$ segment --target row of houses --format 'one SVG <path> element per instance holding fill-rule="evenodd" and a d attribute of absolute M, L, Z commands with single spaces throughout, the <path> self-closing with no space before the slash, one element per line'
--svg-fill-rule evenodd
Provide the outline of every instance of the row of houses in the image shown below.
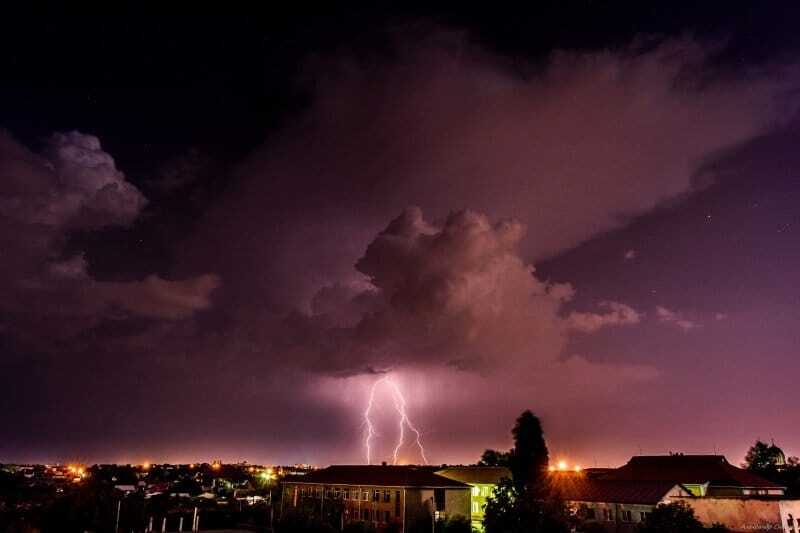
<path fill-rule="evenodd" d="M 664 456 L 637 456 L 618 469 L 590 469 L 579 472 L 553 472 L 550 479 L 554 487 L 584 523 L 597 523 L 610 532 L 630 533 L 660 504 L 682 501 L 691 506 L 699 520 L 708 526 L 718 522 L 737 532 L 765 530 L 800 533 L 800 500 L 786 498 L 784 488 L 729 463 L 722 455 L 678 455 Z M 322 516 L 335 512 L 342 524 L 353 521 L 363 521 L 402 532 L 430 531 L 434 520 L 458 517 L 469 518 L 476 529 L 481 529 L 486 502 L 501 479 L 510 477 L 510 473 L 505 467 L 448 467 L 440 469 L 415 466 L 393 466 L 385 465 L 337 465 L 296 477 L 284 478 L 282 508 Z"/>

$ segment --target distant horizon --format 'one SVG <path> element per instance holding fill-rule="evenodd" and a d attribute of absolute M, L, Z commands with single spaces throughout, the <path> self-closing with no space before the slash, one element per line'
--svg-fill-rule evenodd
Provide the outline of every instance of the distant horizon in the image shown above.
<path fill-rule="evenodd" d="M 289 462 L 254 460 L 246 458 L 230 459 L 228 455 L 210 458 L 189 460 L 169 460 L 165 461 L 158 458 L 145 458 L 134 461 L 81 460 L 75 458 L 63 460 L 39 461 L 13 461 L 0 459 L 0 464 L 19 465 L 59 465 L 80 464 L 88 466 L 100 465 L 137 466 L 148 464 L 152 466 L 165 465 L 210 465 L 219 460 L 224 465 L 242 464 L 285 467 L 293 467 L 299 465 L 306 465 L 318 468 L 340 465 L 367 465 L 367 462 L 355 462 L 351 461 L 320 463 L 297 461 Z M 583 469 L 590 468 L 617 468 L 627 463 L 632 457 L 641 456 L 667 456 L 672 454 L 695 455 L 712 455 L 723 456 L 730 464 L 739 467 L 744 463 L 745 452 L 737 462 L 721 451 L 701 451 L 693 452 L 681 450 L 671 450 L 660 452 L 644 452 L 631 454 L 627 459 L 615 464 L 609 463 L 597 465 L 577 459 L 559 455 L 550 454 L 550 464 L 567 461 L 570 467 L 577 465 Z M 393 465 L 391 460 L 386 461 L 387 465 L 394 466 L 439 466 L 446 465 L 459 466 L 476 465 L 480 460 L 480 453 L 475 460 L 450 462 L 446 461 L 433 461 L 426 464 L 420 462 L 416 463 L 400 463 Z M 382 463 L 373 461 L 370 466 L 381 466 Z"/>

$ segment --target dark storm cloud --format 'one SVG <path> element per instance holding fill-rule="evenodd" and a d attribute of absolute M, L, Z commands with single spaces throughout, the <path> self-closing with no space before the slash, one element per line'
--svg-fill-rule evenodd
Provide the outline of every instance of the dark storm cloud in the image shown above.
<path fill-rule="evenodd" d="M 768 67 L 755 73 L 717 73 L 708 60 L 715 49 L 689 39 L 670 40 L 653 47 L 591 52 L 554 52 L 543 67 L 517 69 L 450 33 L 414 41 L 400 35 L 391 61 L 338 54 L 317 60 L 307 68 L 315 99 L 307 112 L 245 161 L 235 173 L 237 184 L 208 214 L 180 256 L 187 272 L 199 265 L 221 275 L 224 285 L 215 298 L 231 329 L 200 356 L 261 366 L 253 378 L 276 390 L 274 395 L 333 402 L 356 414 L 374 372 L 392 372 L 414 391 L 426 416 L 450 420 L 465 409 L 484 422 L 533 404 L 552 410 L 578 409 L 590 399 L 596 409 L 620 387 L 657 379 L 660 371 L 649 364 L 596 360 L 591 352 L 571 353 L 568 348 L 572 335 L 591 335 L 610 325 L 636 329 L 645 316 L 624 302 L 597 302 L 598 308 L 571 309 L 569 278 L 557 283 L 536 276 L 532 266 L 694 190 L 706 162 L 779 124 L 792 109 L 785 96 L 795 82 L 790 69 Z M 353 438 L 330 426 L 330 442 Z"/>
<path fill-rule="evenodd" d="M 579 313 L 562 319 L 560 310 L 574 292 L 569 285 L 544 282 L 536 278 L 533 267 L 522 260 L 517 249 L 526 232 L 524 226 L 511 220 L 493 223 L 485 216 L 468 210 L 452 214 L 439 226 L 425 220 L 419 208 L 410 208 L 393 221 L 370 244 L 355 268 L 368 278 L 369 287 L 361 290 L 339 286 L 323 288 L 314 299 L 314 312 L 309 315 L 295 314 L 293 320 L 285 321 L 267 336 L 293 335 L 279 348 L 293 353 L 289 360 L 314 372 L 330 372 L 341 375 L 409 367 L 447 366 L 484 373 L 524 368 L 552 362 L 561 354 L 567 332 L 574 329 L 589 332 L 608 326 L 637 323 L 639 314 L 626 305 L 606 302 L 607 313 Z"/>
<path fill-rule="evenodd" d="M 127 182 L 95 138 L 74 133 L 58 136 L 42 154 L 34 154 L 9 138 L 2 141 L 1 239 L 13 259 L 0 265 L 5 333 L 42 331 L 64 339 L 86 332 L 70 347 L 74 353 L 111 354 L 127 365 L 118 374 L 121 385 L 150 400 L 126 412 L 126 423 L 147 427 L 152 403 L 170 411 L 170 420 L 154 417 L 149 428 L 164 429 L 160 442 L 180 442 L 179 430 L 201 438 L 199 427 L 218 426 L 243 435 L 252 419 L 260 435 L 282 435 L 274 460 L 359 460 L 358 425 L 364 396 L 376 373 L 394 372 L 409 395 L 409 404 L 425 434 L 440 459 L 470 460 L 487 444 L 487 435 L 504 435 L 520 408 L 585 415 L 600 411 L 624 385 L 632 396 L 638 383 L 659 379 L 659 365 L 599 358 L 588 349 L 576 354 L 569 341 L 610 329 L 633 331 L 649 319 L 627 299 L 610 294 L 577 309 L 569 276 L 542 277 L 534 266 L 692 191 L 711 177 L 709 161 L 772 128 L 791 110 L 784 97 L 795 81 L 791 70 L 775 66 L 745 73 L 717 73 L 708 60 L 715 49 L 689 39 L 669 40 L 655 46 L 584 52 L 554 52 L 544 65 L 512 65 L 451 33 L 437 33 L 420 40 L 396 34 L 392 59 L 339 52 L 308 63 L 306 79 L 313 88 L 312 105 L 296 121 L 271 137 L 236 169 L 226 193 L 174 248 L 176 282 L 154 276 L 128 281 L 96 281 L 84 254 L 64 251 L 69 233 L 132 223 L 146 204 L 140 192 Z M 192 156 L 166 164 L 152 188 L 179 196 L 205 163 Z M 451 450 L 453 435 L 459 435 L 462 448 Z M 487 431 L 469 440 L 477 423 Z"/>
<path fill-rule="evenodd" d="M 779 72 L 768 71 L 745 78 L 719 77 L 703 68 L 709 50 L 690 40 L 669 41 L 647 51 L 629 49 L 588 53 L 555 52 L 541 71 L 523 78 L 509 70 L 503 62 L 450 35 L 412 47 L 400 38 L 398 61 L 384 67 L 336 56 L 315 71 L 315 101 L 309 112 L 280 136 L 264 145 L 238 171 L 240 186 L 211 213 L 190 261 L 209 262 L 241 280 L 241 291 L 267 294 L 266 303 L 304 307 L 320 285 L 354 277 L 352 265 L 389 217 L 410 205 L 420 205 L 431 218 L 441 218 L 454 209 L 470 208 L 494 217 L 514 217 L 530 229 L 521 249 L 525 257 L 535 261 L 556 254 L 691 190 L 695 173 L 707 158 L 769 129 L 786 113 L 784 92 L 790 84 Z M 203 252 L 208 241 L 230 250 L 223 264 Z M 242 265 L 258 265 L 258 270 L 241 276 Z"/>
<path fill-rule="evenodd" d="M 65 244 L 71 234 L 133 224 L 148 202 L 139 190 L 127 181 L 109 154 L 103 151 L 97 137 L 74 132 L 53 134 L 47 141 L 42 154 L 35 154 L 17 142 L 5 132 L 0 132 L 0 237 L 4 259 L 0 267 L 0 307 L 7 334 L 42 347 L 58 339 L 73 338 L 106 319 L 119 319 L 129 315 L 162 319 L 177 319 L 190 316 L 195 311 L 209 307 L 209 294 L 220 283 L 214 275 L 208 275 L 186 280 L 168 281 L 154 275 L 130 282 L 96 280 L 89 273 L 89 267 L 83 253 L 66 251 Z"/>
<path fill-rule="evenodd" d="M 771 128 L 790 110 L 784 95 L 794 82 L 778 67 L 741 77 L 717 74 L 706 62 L 714 49 L 689 39 L 665 41 L 658 46 L 586 53 L 554 52 L 545 66 L 523 77 L 504 61 L 470 45 L 458 34 L 438 33 L 411 45 L 403 34 L 396 39 L 396 60 L 379 66 L 344 55 L 317 61 L 312 68 L 315 102 L 302 119 L 257 151 L 237 170 L 238 188 L 220 200 L 189 245 L 183 262 L 220 273 L 227 286 L 219 297 L 241 329 L 257 331 L 255 344 L 276 347 L 273 336 L 281 337 L 280 345 L 298 347 L 279 330 L 286 327 L 301 339 L 315 339 L 323 329 L 320 352 L 337 351 L 339 343 L 352 341 L 350 334 L 308 326 L 331 314 L 314 311 L 354 287 L 361 310 L 335 313 L 332 324 L 341 325 L 344 314 L 359 323 L 376 325 L 382 314 L 371 309 L 370 289 L 421 323 L 443 294 L 436 285 L 418 287 L 408 302 L 387 283 L 402 274 L 379 270 L 377 265 L 421 266 L 404 256 L 378 264 L 371 258 L 409 211 L 372 244 L 364 258 L 353 267 L 389 218 L 409 205 L 420 205 L 432 228 L 456 228 L 452 218 L 441 224 L 448 213 L 468 207 L 493 219 L 513 217 L 528 234 L 513 234 L 519 262 L 525 266 L 573 247 L 663 203 L 692 192 L 696 173 L 709 158 Z M 636 323 L 637 312 L 617 304 L 600 318 L 575 313 L 571 329 L 588 332 L 607 324 Z M 441 326 L 455 338 L 473 338 L 477 346 L 441 357 L 446 361 L 468 365 L 492 351 L 467 333 L 471 326 L 467 319 Z M 360 341 L 353 359 L 366 369 L 388 364 L 380 350 Z M 546 294 L 546 281 L 527 276 L 543 287 L 526 290 Z M 271 350 L 273 360 L 295 359 Z M 389 331 L 400 325 L 389 319 L 382 327 Z M 540 314 L 550 320 L 559 314 L 547 309 Z M 473 245 L 467 238 L 457 244 Z"/>

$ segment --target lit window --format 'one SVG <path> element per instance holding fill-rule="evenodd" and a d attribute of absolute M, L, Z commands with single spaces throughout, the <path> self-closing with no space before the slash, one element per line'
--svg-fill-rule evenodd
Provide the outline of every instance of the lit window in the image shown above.
<path fill-rule="evenodd" d="M 481 490 L 482 496 L 487 497 L 489 497 L 491 492 L 491 487 L 487 486 L 485 486 L 481 488 Z"/>
<path fill-rule="evenodd" d="M 480 495 L 480 488 L 478 487 L 473 487 L 472 490 L 472 496 L 474 496 L 476 497 Z"/>
<path fill-rule="evenodd" d="M 344 500 L 349 500 L 350 498 L 350 489 L 346 488 L 344 490 L 343 488 L 342 495 Z"/>
<path fill-rule="evenodd" d="M 362 501 L 369 501 L 369 491 L 365 490 L 362 493 Z"/>
<path fill-rule="evenodd" d="M 391 500 L 391 494 L 390 490 L 387 489 L 383 491 L 383 501 L 386 502 L 390 502 Z"/>
<path fill-rule="evenodd" d="M 627 522 L 631 522 L 632 520 L 632 512 L 629 510 L 622 510 L 621 515 L 622 521 Z"/>
<path fill-rule="evenodd" d="M 480 512 L 480 507 L 478 503 L 479 502 L 472 502 L 472 513 L 475 514 L 479 514 Z"/>
<path fill-rule="evenodd" d="M 642 522 L 646 521 L 649 513 L 643 511 L 639 513 L 640 515 L 640 519 Z"/>
<path fill-rule="evenodd" d="M 380 491 L 376 489 L 373 493 L 373 502 L 377 502 L 380 501 Z"/>

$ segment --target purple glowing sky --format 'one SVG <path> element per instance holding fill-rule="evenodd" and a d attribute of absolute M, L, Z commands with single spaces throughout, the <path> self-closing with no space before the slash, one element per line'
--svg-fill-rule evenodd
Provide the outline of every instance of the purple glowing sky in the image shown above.
<path fill-rule="evenodd" d="M 510 59 L 466 38 L 463 32 L 433 27 L 423 37 L 400 29 L 388 33 L 392 58 L 379 61 L 342 48 L 319 53 L 301 63 L 310 102 L 246 154 L 215 167 L 213 149 L 196 149 L 164 159 L 148 176 L 127 168 L 112 148 L 125 143 L 87 128 L 60 127 L 35 142 L 9 131 L 0 132 L 0 346 L 2 350 L 0 461 L 192 461 L 216 458 L 277 463 L 363 462 L 363 413 L 372 383 L 386 373 L 401 387 L 432 462 L 474 462 L 487 447 L 507 448 L 515 416 L 528 407 L 542 418 L 551 453 L 589 466 L 618 464 L 637 452 L 720 452 L 737 462 L 755 438 L 773 438 L 791 453 L 800 447 L 793 390 L 797 390 L 800 280 L 797 89 L 797 64 L 776 60 L 753 67 L 721 68 L 714 61 L 720 45 L 687 36 L 661 39 L 655 46 L 589 50 L 551 50 L 541 64 Z M 398 424 L 390 390 L 375 397 L 375 460 L 391 459 Z M 401 460 L 420 460 L 410 438 Z"/>

